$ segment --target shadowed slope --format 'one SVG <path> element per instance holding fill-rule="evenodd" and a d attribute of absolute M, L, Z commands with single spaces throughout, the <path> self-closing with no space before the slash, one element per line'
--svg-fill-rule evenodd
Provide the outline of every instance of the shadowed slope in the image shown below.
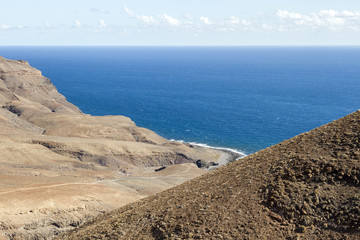
<path fill-rule="evenodd" d="M 232 163 L 171 189 L 129 205 L 97 218 L 81 227 L 58 239 L 257 239 L 360 239 L 359 207 L 360 203 L 360 110 L 343 118 L 258 152 L 236 162 Z"/>

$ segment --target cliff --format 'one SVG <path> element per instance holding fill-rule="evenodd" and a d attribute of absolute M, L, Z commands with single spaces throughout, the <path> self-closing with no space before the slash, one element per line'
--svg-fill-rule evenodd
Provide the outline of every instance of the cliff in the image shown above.
<path fill-rule="evenodd" d="M 58 239 L 360 239 L 360 110 L 343 118 L 273 146 L 215 170 L 183 184 L 101 216 Z"/>
<path fill-rule="evenodd" d="M 146 129 L 138 127 L 129 118 L 121 116 L 91 116 L 83 113 L 60 94 L 50 80 L 43 76 L 40 71 L 32 67 L 25 61 L 8 60 L 0 56 L 0 207 L 0 239 L 49 239 L 60 232 L 75 227 L 88 218 L 176 185 L 203 173 L 194 163 L 199 159 L 206 162 L 224 161 L 232 157 L 229 153 L 171 142 Z M 153 172 L 155 168 L 164 165 L 169 167 L 158 173 Z"/>

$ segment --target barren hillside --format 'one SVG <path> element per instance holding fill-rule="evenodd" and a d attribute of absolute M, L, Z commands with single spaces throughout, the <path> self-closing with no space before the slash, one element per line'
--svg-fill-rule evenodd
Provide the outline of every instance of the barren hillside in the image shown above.
<path fill-rule="evenodd" d="M 110 213 L 100 216 L 58 239 L 360 239 L 360 110 L 343 118 L 263 150 L 194 179 L 181 185 L 134 203 L 128 205 Z"/>
<path fill-rule="evenodd" d="M 25 61 L 8 60 L 0 56 L 0 239 L 50 239 L 62 231 L 74 228 L 89 218 L 168 188 L 200 175 L 204 172 L 194 164 L 198 159 L 204 162 L 224 162 L 235 157 L 228 153 L 169 141 L 159 136 L 150 130 L 138 127 L 129 118 L 121 116 L 109 116 L 95 117 L 83 113 L 58 92 L 49 79 L 43 76 L 40 71 L 32 67 Z M 154 173 L 154 169 L 164 165 L 168 167 L 163 171 Z"/>

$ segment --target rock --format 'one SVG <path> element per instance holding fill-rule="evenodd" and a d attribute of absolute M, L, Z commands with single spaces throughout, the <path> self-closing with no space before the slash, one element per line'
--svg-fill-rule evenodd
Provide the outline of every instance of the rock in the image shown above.
<path fill-rule="evenodd" d="M 273 212 L 270 212 L 269 214 L 270 215 L 268 216 L 274 220 L 279 221 L 277 222 L 282 222 L 283 221 L 282 217 L 277 214 Z"/>
<path fill-rule="evenodd" d="M 154 170 L 156 172 L 164 170 L 166 167 L 164 166 L 161 167 Z"/>
<path fill-rule="evenodd" d="M 208 163 L 203 160 L 199 159 L 194 163 L 196 164 L 198 168 L 208 168 L 209 167 Z"/>

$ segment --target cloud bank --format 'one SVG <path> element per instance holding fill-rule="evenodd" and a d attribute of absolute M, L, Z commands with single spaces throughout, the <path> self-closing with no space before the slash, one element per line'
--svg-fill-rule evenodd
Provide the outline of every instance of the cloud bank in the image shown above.
<path fill-rule="evenodd" d="M 280 19 L 282 24 L 292 25 L 297 26 L 317 28 L 323 27 L 328 28 L 331 30 L 339 30 L 352 28 L 354 29 L 358 27 L 360 23 L 360 11 L 339 11 L 330 9 L 332 10 L 322 10 L 316 13 L 303 14 L 289 11 L 285 10 L 277 10 L 276 16 Z"/>

